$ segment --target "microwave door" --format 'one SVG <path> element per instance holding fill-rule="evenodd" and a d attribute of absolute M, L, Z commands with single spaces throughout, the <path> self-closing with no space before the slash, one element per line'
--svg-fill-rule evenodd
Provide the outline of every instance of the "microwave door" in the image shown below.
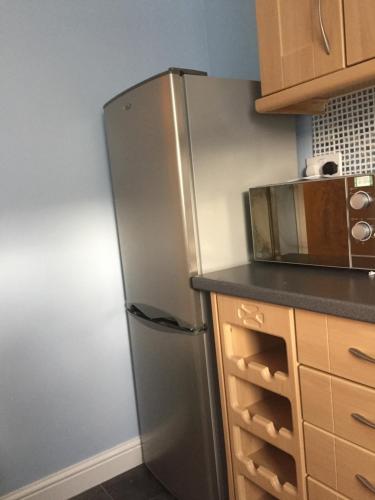
<path fill-rule="evenodd" d="M 310 181 L 254 188 L 250 189 L 250 200 L 255 260 L 275 261 L 279 262 L 341 267 L 349 267 L 349 250 L 345 179 L 337 179 Z"/>
<path fill-rule="evenodd" d="M 250 188 L 250 204 L 251 226 L 253 242 L 253 254 L 255 260 L 260 260 L 271 261 L 276 259 L 277 253 L 273 231 L 272 216 L 273 211 L 271 202 L 270 189 L 267 187 L 263 187 L 259 188 Z"/>
<path fill-rule="evenodd" d="M 273 235 L 275 257 L 284 261 L 291 260 L 300 253 L 296 214 L 297 210 L 295 195 L 293 185 L 284 185 L 270 188 L 271 206 L 272 233 Z"/>
<path fill-rule="evenodd" d="M 349 258 L 348 224 L 347 219 L 346 191 L 344 179 L 333 179 L 325 182 L 323 181 L 309 182 L 302 185 L 303 191 L 306 232 L 306 238 L 309 260 L 315 264 L 327 266 L 347 267 L 350 265 Z"/>
<path fill-rule="evenodd" d="M 276 261 L 287 261 L 294 262 L 300 250 L 299 237 L 297 225 L 294 189 L 294 185 L 280 185 L 250 189 L 250 198 L 254 256 L 255 260 Z"/>

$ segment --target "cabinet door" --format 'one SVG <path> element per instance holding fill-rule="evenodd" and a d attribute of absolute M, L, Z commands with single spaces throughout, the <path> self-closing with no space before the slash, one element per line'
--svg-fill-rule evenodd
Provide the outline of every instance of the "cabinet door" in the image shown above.
<path fill-rule="evenodd" d="M 265 95 L 335 71 L 345 66 L 343 23 L 342 0 L 257 0 L 256 5 L 262 94 Z"/>
<path fill-rule="evenodd" d="M 375 32 L 374 28 L 375 20 L 375 0 L 344 0 L 345 22 L 346 53 L 347 57 L 347 64 L 352 65 L 368 59 L 375 58 Z"/>

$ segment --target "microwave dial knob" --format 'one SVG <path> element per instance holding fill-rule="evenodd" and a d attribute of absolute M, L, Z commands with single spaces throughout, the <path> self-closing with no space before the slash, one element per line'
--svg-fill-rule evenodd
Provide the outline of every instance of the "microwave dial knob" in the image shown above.
<path fill-rule="evenodd" d="M 350 199 L 350 206 L 355 210 L 359 210 L 367 208 L 371 203 L 373 201 L 371 197 L 367 192 L 363 191 L 358 191 L 352 195 Z"/>
<path fill-rule="evenodd" d="M 352 228 L 351 233 L 354 239 L 358 240 L 363 242 L 368 240 L 372 237 L 374 232 L 374 228 L 368 223 L 364 221 L 360 221 L 355 224 Z"/>

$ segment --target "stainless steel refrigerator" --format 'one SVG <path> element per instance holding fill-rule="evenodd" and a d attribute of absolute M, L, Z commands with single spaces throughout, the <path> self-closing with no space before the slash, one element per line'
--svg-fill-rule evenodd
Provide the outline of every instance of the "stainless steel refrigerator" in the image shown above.
<path fill-rule="evenodd" d="M 195 71 L 171 69 L 125 91 L 103 106 L 126 300 L 139 423 L 144 461 L 151 471 L 178 500 L 223 500 L 227 498 L 225 466 L 216 374 L 209 317 L 204 298 L 190 287 L 190 278 L 199 273 L 246 263 L 250 256 L 246 193 L 250 186 L 286 180 L 297 176 L 296 144 L 293 118 L 256 115 L 253 102 L 259 93 L 258 82 L 212 78 Z"/>

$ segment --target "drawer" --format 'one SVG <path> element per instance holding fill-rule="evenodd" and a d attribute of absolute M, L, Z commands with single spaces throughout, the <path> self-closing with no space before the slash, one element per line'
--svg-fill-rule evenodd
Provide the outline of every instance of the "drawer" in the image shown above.
<path fill-rule="evenodd" d="M 242 326 L 250 329 L 281 336 L 288 334 L 293 331 L 294 321 L 293 309 L 286 307 L 245 299 L 222 295 L 218 295 L 218 308 L 220 321 Z"/>
<path fill-rule="evenodd" d="M 331 372 L 335 374 L 370 386 L 375 388 L 375 325 L 336 317 L 327 316 L 329 352 Z"/>
<path fill-rule="evenodd" d="M 361 500 L 374 500 L 375 496 L 375 454 L 337 438 L 335 439 L 337 472 L 337 487 L 338 491 L 342 492 L 351 498 Z"/>
<path fill-rule="evenodd" d="M 360 447 L 319 429 L 305 422 L 304 424 L 307 473 L 327 486 L 352 499 L 359 500 L 374 500 L 375 490 L 375 454 Z"/>
<path fill-rule="evenodd" d="M 306 311 L 296 310 L 296 331 L 298 358 L 300 363 L 322 370 L 371 387 L 375 388 L 375 325 L 368 323 L 350 320 L 333 316 Z"/>
<path fill-rule="evenodd" d="M 302 366 L 300 370 L 301 400 L 304 420 L 356 444 L 375 452 L 375 390 L 361 385 Z"/>
<path fill-rule="evenodd" d="M 344 496 L 329 488 L 318 481 L 309 476 L 307 479 L 308 492 L 308 496 L 309 500 L 349 500 Z"/>
<path fill-rule="evenodd" d="M 332 381 L 334 433 L 346 439 L 375 452 L 375 390 L 347 381 L 332 376 Z"/>

